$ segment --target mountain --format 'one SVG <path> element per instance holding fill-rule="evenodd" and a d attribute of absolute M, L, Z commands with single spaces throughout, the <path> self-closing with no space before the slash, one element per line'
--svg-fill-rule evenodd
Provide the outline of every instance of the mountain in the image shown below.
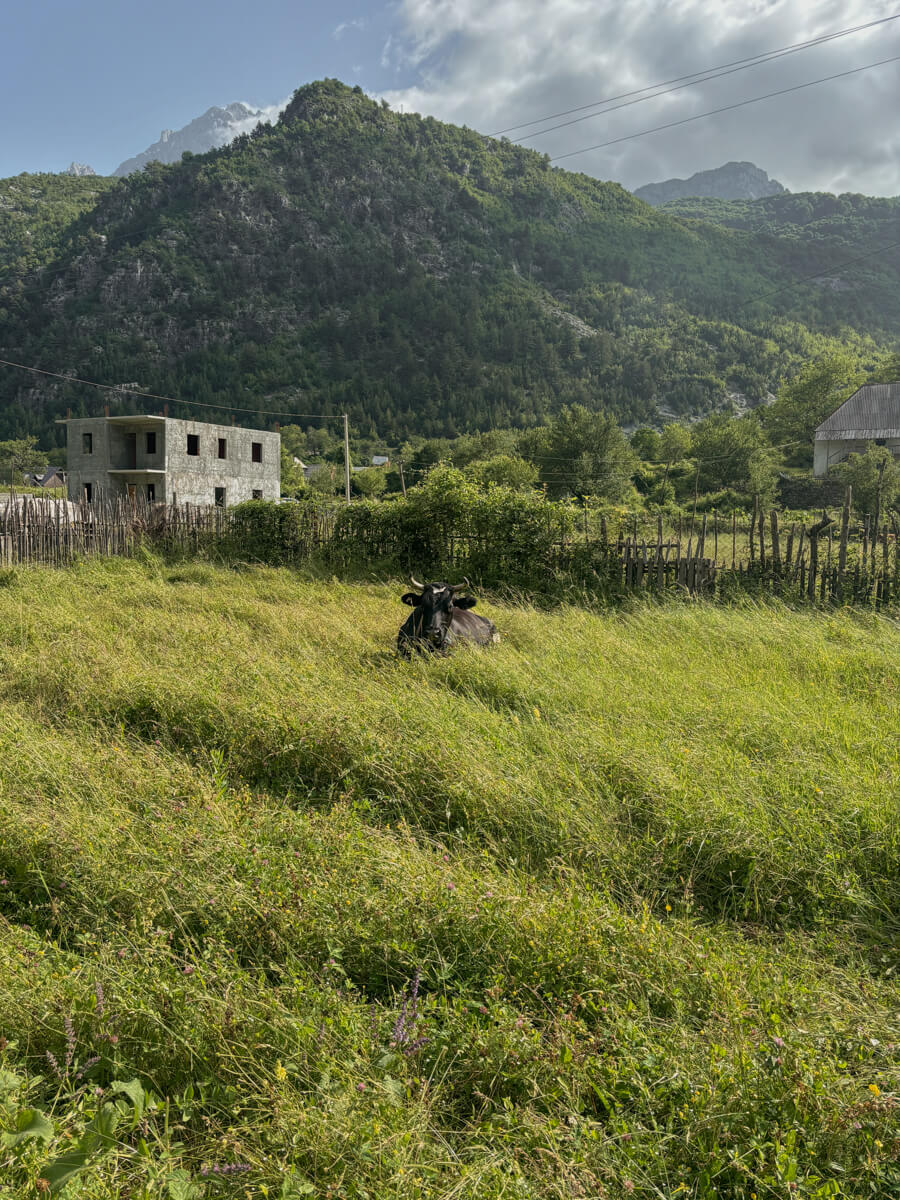
<path fill-rule="evenodd" d="M 654 207 L 689 197 L 707 197 L 725 200 L 749 200 L 788 192 L 786 188 L 776 180 L 770 179 L 767 173 L 750 162 L 730 162 L 718 168 L 695 173 L 688 179 L 670 179 L 662 182 L 648 184 L 634 190 L 633 194 Z"/>
<path fill-rule="evenodd" d="M 666 202 L 660 209 L 667 214 L 777 238 L 785 242 L 825 240 L 836 250 L 859 251 L 895 240 L 900 216 L 900 197 L 872 197 L 851 193 L 836 195 L 829 193 L 783 193 L 753 200 L 726 200 L 707 198 L 688 198 Z"/>
<path fill-rule="evenodd" d="M 185 151 L 199 154 L 226 145 L 238 134 L 249 131 L 265 114 L 238 101 L 223 108 L 214 106 L 179 130 L 163 130 L 158 141 L 139 154 L 126 160 L 117 167 L 113 174 L 118 177 L 126 176 L 142 169 L 146 164 L 154 161 L 167 164 L 178 162 Z"/>
<path fill-rule="evenodd" d="M 357 89 L 329 80 L 300 88 L 276 125 L 263 125 L 221 149 L 112 181 L 66 179 L 68 185 L 109 184 L 86 209 L 54 233 L 53 245 L 29 273 L 13 268 L 0 281 L 0 358 L 109 383 L 139 380 L 144 390 L 180 399 L 176 413 L 229 420 L 228 406 L 273 412 L 245 418 L 266 425 L 291 413 L 349 413 L 354 430 L 395 444 L 412 435 L 447 436 L 473 429 L 534 425 L 569 402 L 606 409 L 628 422 L 654 421 L 662 406 L 677 414 L 702 414 L 737 392 L 754 404 L 811 357 L 839 345 L 869 359 L 900 332 L 900 253 L 888 249 L 842 272 L 840 289 L 807 278 L 847 258 L 841 228 L 755 232 L 653 210 L 616 184 L 558 170 L 536 151 L 374 102 Z M 52 420 L 66 411 L 95 412 L 107 401 L 128 412 L 146 403 L 7 369 L 0 370 L 0 436 L 60 436 Z M 861 228 L 859 246 L 883 248 L 883 224 L 873 219 Z"/>
<path fill-rule="evenodd" d="M 2 295 L 10 286 L 27 278 L 31 272 L 58 256 L 65 240 L 65 231 L 71 228 L 82 214 L 93 209 L 102 194 L 115 184 L 111 179 L 94 175 L 76 175 L 69 171 L 60 173 L 24 174 L 0 180 L 0 315 L 3 311 Z"/>
<path fill-rule="evenodd" d="M 97 175 L 94 169 L 88 165 L 74 161 L 61 173 L 65 175 L 77 177 L 89 177 Z"/>

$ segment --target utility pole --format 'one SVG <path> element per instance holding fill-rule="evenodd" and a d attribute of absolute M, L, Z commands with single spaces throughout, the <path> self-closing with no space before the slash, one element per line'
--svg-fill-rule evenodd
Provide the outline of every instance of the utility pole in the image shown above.
<path fill-rule="evenodd" d="M 406 498 L 406 487 L 405 483 L 403 461 L 398 459 L 398 464 L 401 487 L 403 497 Z"/>
<path fill-rule="evenodd" d="M 351 471 L 350 466 L 349 436 L 348 415 L 343 413 L 344 447 L 345 479 L 345 495 L 346 503 L 350 504 L 351 499 L 350 486 L 350 475 Z"/>

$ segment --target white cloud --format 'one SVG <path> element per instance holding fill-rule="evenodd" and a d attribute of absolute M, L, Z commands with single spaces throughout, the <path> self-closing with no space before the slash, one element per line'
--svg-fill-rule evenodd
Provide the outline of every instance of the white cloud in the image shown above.
<path fill-rule="evenodd" d="M 230 141 L 242 134 L 249 133 L 261 123 L 275 123 L 281 113 L 290 101 L 291 97 L 289 96 L 277 103 L 259 108 L 247 102 L 242 102 L 256 114 L 241 121 L 235 122 L 229 127 L 227 141 Z"/>
<path fill-rule="evenodd" d="M 359 31 L 365 30 L 367 23 L 365 18 L 355 18 L 349 20 L 340 22 L 331 33 L 334 38 L 339 39 L 348 31 L 356 30 Z"/>
<path fill-rule="evenodd" d="M 413 84 L 384 94 L 390 103 L 490 133 L 549 114 L 892 15 L 893 0 L 827 0 L 815 7 L 779 0 L 540 0 L 399 0 L 400 27 L 384 47 L 383 63 L 406 70 Z M 633 186 L 738 160 L 752 160 L 794 190 L 815 189 L 900 193 L 900 136 L 894 116 L 900 108 L 900 68 L 894 64 L 565 160 L 561 165 Z M 900 20 L 762 65 L 526 140 L 526 144 L 554 156 L 900 54 Z"/>

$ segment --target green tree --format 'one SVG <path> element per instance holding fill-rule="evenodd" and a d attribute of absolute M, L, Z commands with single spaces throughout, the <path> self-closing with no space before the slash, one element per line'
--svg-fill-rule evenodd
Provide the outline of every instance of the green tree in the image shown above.
<path fill-rule="evenodd" d="M 281 490 L 284 495 L 296 495 L 306 490 L 307 485 L 302 466 L 294 461 L 294 456 L 287 452 L 282 443 L 281 456 Z"/>
<path fill-rule="evenodd" d="M 889 383 L 900 381 L 900 353 L 891 353 L 886 356 L 876 367 L 870 378 L 870 382 Z"/>
<path fill-rule="evenodd" d="M 887 447 L 879 447 L 873 442 L 868 442 L 863 453 L 851 453 L 847 460 L 835 467 L 835 474 L 852 488 L 854 508 L 861 514 L 873 515 L 878 507 L 883 515 L 887 509 L 896 505 L 900 496 L 900 464 Z"/>
<path fill-rule="evenodd" d="M 659 438 L 658 460 L 669 465 L 687 458 L 690 454 L 692 445 L 692 437 L 691 430 L 685 425 L 675 421 L 664 426 Z"/>
<path fill-rule="evenodd" d="M 281 427 L 281 442 L 282 452 L 292 457 L 297 457 L 302 459 L 309 454 L 306 434 L 297 424 L 290 424 Z"/>
<path fill-rule="evenodd" d="M 633 432 L 630 441 L 631 446 L 640 459 L 646 462 L 655 462 L 660 460 L 661 437 L 658 432 L 648 427 L 641 427 Z"/>
<path fill-rule="evenodd" d="M 379 468 L 369 468 L 352 473 L 351 478 L 352 490 L 357 494 L 366 498 L 373 499 L 382 495 L 386 489 L 386 472 Z"/>
<path fill-rule="evenodd" d="M 785 447 L 785 460 L 798 465 L 811 466 L 813 453 L 813 435 L 817 426 L 843 403 L 865 380 L 865 374 L 856 358 L 842 350 L 807 364 L 793 381 L 782 386 L 774 404 L 760 413 L 773 445 Z"/>
<path fill-rule="evenodd" d="M 695 425 L 692 432 L 692 452 L 697 461 L 697 477 L 699 490 L 703 492 L 731 488 L 747 492 L 771 490 L 774 476 L 765 435 L 758 422 L 754 418 L 742 417 L 737 418 L 721 412 L 710 416 Z"/>
<path fill-rule="evenodd" d="M 35 436 L 22 439 L 15 439 L 0 442 L 0 483 L 20 483 L 23 473 L 41 473 L 46 468 L 47 454 L 37 449 Z"/>
<path fill-rule="evenodd" d="M 332 496 L 336 494 L 339 488 L 343 486 L 343 473 L 338 471 L 337 465 L 325 463 L 322 468 L 311 475 L 308 481 L 308 485 L 311 491 L 317 494 L 325 496 Z"/>
<path fill-rule="evenodd" d="M 529 490 L 536 484 L 538 477 L 538 468 L 532 463 L 517 455 L 501 454 L 471 464 L 468 470 L 477 480 L 481 486 L 498 485 L 507 487 L 517 491 Z"/>
<path fill-rule="evenodd" d="M 592 412 L 578 404 L 564 408 L 553 423 L 533 432 L 530 440 L 533 448 L 530 456 L 539 468 L 539 477 L 551 495 L 592 495 L 614 500 L 620 500 L 627 492 L 637 460 L 621 429 L 612 417 L 602 412 Z"/>

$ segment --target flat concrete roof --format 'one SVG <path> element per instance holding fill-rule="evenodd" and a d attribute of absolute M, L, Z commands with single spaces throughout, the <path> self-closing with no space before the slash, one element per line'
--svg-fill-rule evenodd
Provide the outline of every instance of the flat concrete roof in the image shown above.
<path fill-rule="evenodd" d="M 123 423 L 121 424 L 148 422 L 157 423 L 165 423 L 168 418 L 158 415 L 150 415 L 146 415 L 99 417 L 77 417 L 61 419 L 57 419 L 54 423 L 63 424 L 89 420 L 104 421 L 112 423 Z"/>
<path fill-rule="evenodd" d="M 78 421 L 109 421 L 116 425 L 136 425 L 145 424 L 146 421 L 150 421 L 152 425 L 165 425 L 167 420 L 173 420 L 168 416 L 60 416 L 54 421 L 54 425 L 74 425 Z"/>

